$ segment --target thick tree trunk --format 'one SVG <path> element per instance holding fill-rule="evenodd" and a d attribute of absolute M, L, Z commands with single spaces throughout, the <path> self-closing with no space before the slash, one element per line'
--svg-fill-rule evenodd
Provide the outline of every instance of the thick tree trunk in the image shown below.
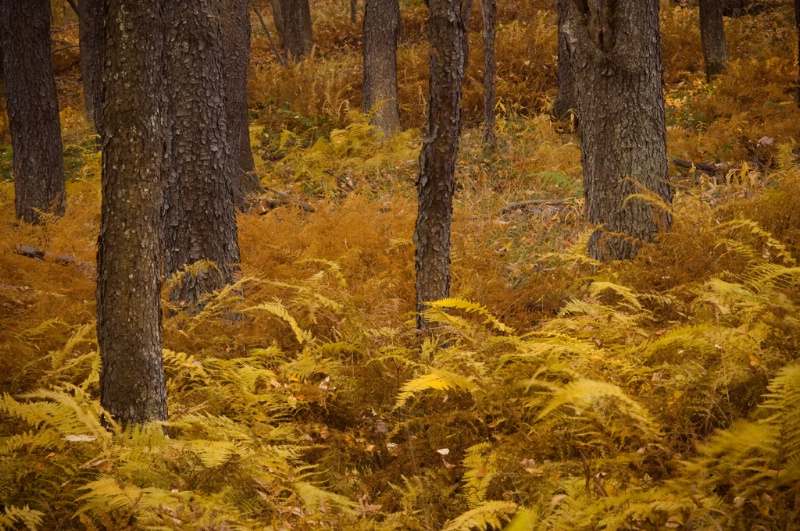
<path fill-rule="evenodd" d="M 558 0 L 558 92 L 550 115 L 557 120 L 567 120 L 576 110 L 577 105 L 575 89 L 574 54 L 575 43 L 570 41 L 570 32 L 568 26 L 570 22 L 568 15 L 569 8 L 568 3 L 574 0 Z"/>
<path fill-rule="evenodd" d="M 222 29 L 220 23 L 220 3 L 215 0 L 174 0 L 166 13 L 167 37 L 166 65 L 171 96 L 167 113 L 168 137 L 167 142 L 166 189 L 164 211 L 165 237 L 165 275 L 170 276 L 197 262 L 206 261 L 211 263 L 194 271 L 183 272 L 171 296 L 194 308 L 204 294 L 232 282 L 239 259 L 234 203 L 235 159 L 229 141 L 226 119 Z"/>
<path fill-rule="evenodd" d="M 103 0 L 81 0 L 79 6 L 80 10 L 79 25 L 80 64 L 85 110 L 96 132 L 100 132 L 100 120 L 102 108 L 102 82 L 104 25 L 103 14 Z"/>
<path fill-rule="evenodd" d="M 250 51 L 250 35 L 249 0 L 228 0 L 222 3 L 222 27 L 224 58 L 224 88 L 226 115 L 229 143 L 233 152 L 237 170 L 233 184 L 236 205 L 241 209 L 245 209 L 245 196 L 256 187 L 257 181 L 247 173 L 255 169 L 250 143 L 247 98 L 247 79 Z"/>
<path fill-rule="evenodd" d="M 461 87 L 465 71 L 465 13 L 459 0 L 429 0 L 428 32 L 430 45 L 430 91 L 427 120 L 420 160 L 420 173 L 418 181 L 418 214 L 414 236 L 416 248 L 416 310 L 421 313 L 425 308 L 425 303 L 449 297 L 450 273 L 450 235 L 455 167 L 461 129 Z M 427 326 L 418 312 L 416 326 L 421 329 Z"/>
<path fill-rule="evenodd" d="M 483 139 L 484 144 L 493 148 L 497 146 L 497 141 L 495 133 L 496 75 L 495 43 L 496 37 L 496 0 L 482 0 L 483 33 L 484 69 L 484 116 Z"/>
<path fill-rule="evenodd" d="M 290 57 L 296 60 L 310 53 L 313 46 L 312 24 L 309 4 L 309 0 L 275 0 L 272 4 L 279 3 L 279 9 L 273 8 L 277 29 L 281 40 L 281 45 Z"/>
<path fill-rule="evenodd" d="M 370 122 L 387 136 L 401 130 L 398 99 L 397 72 L 397 44 L 399 36 L 400 19 L 399 0 L 366 0 L 363 31 L 364 46 L 363 89 L 365 112 L 373 111 Z"/>
<path fill-rule="evenodd" d="M 575 67 L 587 217 L 590 222 L 602 226 L 591 237 L 588 250 L 593 258 L 603 260 L 633 258 L 642 241 L 652 241 L 656 233 L 669 228 L 669 216 L 661 208 L 639 198 L 627 199 L 633 194 L 642 192 L 638 184 L 669 204 L 673 193 L 667 182 L 667 170 L 664 101 L 661 84 L 662 73 L 658 0 L 627 1 L 609 0 L 605 2 L 571 2 L 569 10 L 569 39 L 577 43 Z"/>
<path fill-rule="evenodd" d="M 50 0 L 0 0 L 0 35 L 3 51 L 3 65 L 10 133 L 14 155 L 13 159 L 16 217 L 30 223 L 39 223 L 42 219 L 39 212 L 51 212 L 62 216 L 66 206 L 64 167 L 57 95 L 50 57 Z"/>
<path fill-rule="evenodd" d="M 699 3 L 701 39 L 705 64 L 706 77 L 709 82 L 717 75 L 724 71 L 727 60 L 727 51 L 723 20 L 722 0 L 700 0 Z"/>
<path fill-rule="evenodd" d="M 102 208 L 98 255 L 97 301 L 97 330 L 101 356 L 100 394 L 102 407 L 124 423 L 141 424 L 149 420 L 167 420 L 166 386 L 162 359 L 161 314 L 160 308 L 163 186 L 162 176 L 165 140 L 164 121 L 164 0 L 106 0 L 108 26 L 105 35 L 105 50 L 115 60 L 105 63 L 103 74 L 103 133 Z"/>

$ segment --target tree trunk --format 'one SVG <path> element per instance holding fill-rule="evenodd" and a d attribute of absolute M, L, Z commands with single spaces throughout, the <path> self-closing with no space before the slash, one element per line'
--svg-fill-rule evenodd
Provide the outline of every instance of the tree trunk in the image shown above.
<path fill-rule="evenodd" d="M 795 22 L 797 33 L 798 44 L 797 48 L 798 50 L 798 54 L 800 54 L 800 0 L 794 0 L 795 16 Z M 798 81 L 797 100 L 797 104 L 800 108 L 800 59 L 798 62 Z"/>
<path fill-rule="evenodd" d="M 233 152 L 236 169 L 234 180 L 234 195 L 236 204 L 242 211 L 245 207 L 245 196 L 256 188 L 257 182 L 248 173 L 255 169 L 250 143 L 247 98 L 247 79 L 250 51 L 250 21 L 248 5 L 249 0 L 229 0 L 221 3 L 222 17 L 222 29 L 224 56 L 224 87 L 226 118 L 230 145 Z"/>
<path fill-rule="evenodd" d="M 669 228 L 670 217 L 659 207 L 639 198 L 627 199 L 630 195 L 643 192 L 639 185 L 669 204 L 673 193 L 667 182 L 666 140 L 663 96 L 661 82 L 662 73 L 658 0 L 583 2 L 570 2 L 568 38 L 576 43 L 575 70 L 587 215 L 590 222 L 602 226 L 591 236 L 588 253 L 594 258 L 601 260 L 628 259 L 635 256 L 642 241 L 652 241 L 656 233 Z"/>
<path fill-rule="evenodd" d="M 727 51 L 723 20 L 722 0 L 700 0 L 699 5 L 701 39 L 705 64 L 706 77 L 709 82 L 717 75 L 724 71 L 727 60 Z"/>
<path fill-rule="evenodd" d="M 162 359 L 161 312 L 160 308 L 163 186 L 162 176 L 165 140 L 164 121 L 164 6 L 162 0 L 106 0 L 107 20 L 104 48 L 113 60 L 105 64 L 102 77 L 104 110 L 103 117 L 102 208 L 98 255 L 97 301 L 97 331 L 101 357 L 100 394 L 102 407 L 123 423 L 141 424 L 151 420 L 167 420 L 167 409 L 165 379 Z"/>
<path fill-rule="evenodd" d="M 79 6 L 81 13 L 79 19 L 79 39 L 81 76 L 82 80 L 85 111 L 96 132 L 100 133 L 100 117 L 102 109 L 102 82 L 104 26 L 103 13 L 103 0 L 81 0 Z"/>
<path fill-rule="evenodd" d="M 313 46 L 312 26 L 310 13 L 309 0 L 277 0 L 280 6 L 274 13 L 276 24 L 281 41 L 281 45 L 290 57 L 296 60 L 310 53 Z"/>
<path fill-rule="evenodd" d="M 226 118 L 222 30 L 220 22 L 220 3 L 216 0 L 174 0 L 166 12 L 167 38 L 166 65 L 171 98 L 167 112 L 168 129 L 164 216 L 165 232 L 165 275 L 170 276 L 197 262 L 209 261 L 193 271 L 183 271 L 171 296 L 195 309 L 204 294 L 232 282 L 239 259 L 234 203 L 235 159 L 229 141 Z"/>
<path fill-rule="evenodd" d="M 357 22 L 358 0 L 350 0 L 350 20 L 352 24 L 356 24 Z"/>
<path fill-rule="evenodd" d="M 401 129 L 398 99 L 397 74 L 397 44 L 399 35 L 400 19 L 399 0 L 366 0 L 363 31 L 364 47 L 364 79 L 363 83 L 364 111 L 373 113 L 369 121 L 388 137 Z"/>
<path fill-rule="evenodd" d="M 569 40 L 570 32 L 567 25 L 570 21 L 568 15 L 569 8 L 568 3 L 573 0 L 558 0 L 558 92 L 550 115 L 557 120 L 568 120 L 571 114 L 575 112 L 577 105 L 577 96 L 575 92 L 574 51 L 576 44 Z"/>
<path fill-rule="evenodd" d="M 484 67 L 484 116 L 483 143 L 493 148 L 497 147 L 497 141 L 494 129 L 495 125 L 496 83 L 496 64 L 495 51 L 496 29 L 496 0 L 482 0 Z"/>
<path fill-rule="evenodd" d="M 63 216 L 66 206 L 64 168 L 57 96 L 50 56 L 50 0 L 0 0 L 0 40 L 3 50 L 3 63 L 10 134 L 12 138 L 16 217 L 30 223 L 42 222 L 41 212 L 51 212 Z"/>
<path fill-rule="evenodd" d="M 450 273 L 450 235 L 455 167 L 461 129 L 461 87 L 465 71 L 465 13 L 459 0 L 429 0 L 428 32 L 430 47 L 430 90 L 427 121 L 419 163 L 420 171 L 418 182 L 418 214 L 414 236 L 415 246 L 417 328 L 422 329 L 427 326 L 420 312 L 425 309 L 425 303 L 449 297 Z"/>

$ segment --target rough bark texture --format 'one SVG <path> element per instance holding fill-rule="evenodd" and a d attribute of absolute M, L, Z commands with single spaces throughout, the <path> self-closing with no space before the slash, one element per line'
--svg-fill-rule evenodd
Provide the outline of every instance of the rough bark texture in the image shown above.
<path fill-rule="evenodd" d="M 576 43 L 570 41 L 570 33 L 568 25 L 570 21 L 568 16 L 569 4 L 572 0 L 558 0 L 558 93 L 551 112 L 552 117 L 557 120 L 567 120 L 576 112 L 577 102 L 577 96 L 575 92 L 574 53 Z"/>
<path fill-rule="evenodd" d="M 797 47 L 799 55 L 800 53 L 800 0 L 794 0 L 795 16 L 795 21 L 797 32 L 798 45 Z M 797 99 L 797 103 L 800 108 L 800 58 L 798 64 L 798 80 Z"/>
<path fill-rule="evenodd" d="M 100 393 L 102 406 L 117 419 L 125 423 L 139 424 L 152 420 L 165 420 L 167 416 L 165 379 L 162 359 L 161 312 L 160 308 L 163 186 L 162 176 L 164 149 L 163 95 L 164 91 L 163 51 L 164 45 L 163 0 L 105 0 L 108 23 L 104 47 L 114 60 L 105 64 L 102 78 L 104 110 L 101 231 L 99 238 L 97 294 L 97 330 L 101 356 Z"/>
<path fill-rule="evenodd" d="M 724 71 L 727 60 L 727 49 L 723 21 L 723 11 L 722 0 L 700 0 L 699 3 L 701 39 L 705 64 L 706 77 L 709 81 Z"/>
<path fill-rule="evenodd" d="M 250 51 L 250 22 L 248 4 L 249 0 L 227 0 L 221 3 L 224 58 L 224 89 L 227 126 L 230 146 L 234 154 L 236 169 L 234 184 L 235 201 L 240 210 L 245 208 L 245 196 L 256 189 L 257 181 L 247 173 L 253 171 L 255 167 L 250 144 L 247 99 L 247 79 Z"/>
<path fill-rule="evenodd" d="M 387 136 L 401 130 L 398 99 L 397 72 L 397 46 L 400 24 L 399 0 L 366 0 L 363 31 L 364 47 L 363 88 L 365 112 L 373 111 L 370 122 Z"/>
<path fill-rule="evenodd" d="M 657 232 L 669 229 L 669 217 L 661 209 L 642 199 L 627 199 L 630 195 L 642 192 L 637 183 L 667 202 L 671 201 L 672 191 L 667 182 L 667 170 L 664 105 L 661 83 L 662 74 L 658 0 L 643 0 L 635 2 L 616 0 L 597 2 L 578 0 L 569 4 L 569 40 L 576 42 L 575 70 L 580 126 L 586 209 L 589 221 L 602 226 L 590 238 L 589 251 L 592 258 L 604 260 L 633 258 L 641 241 L 652 241 Z"/>
<path fill-rule="evenodd" d="M 482 34 L 484 57 L 484 116 L 483 139 L 484 144 L 494 148 L 498 144 L 495 133 L 496 73 L 495 42 L 496 38 L 496 0 L 482 0 L 483 36 Z"/>
<path fill-rule="evenodd" d="M 79 22 L 79 32 L 80 64 L 85 110 L 96 132 L 100 133 L 100 117 L 102 109 L 102 82 L 104 26 L 103 11 L 103 0 L 81 0 L 79 4 L 80 13 Z"/>
<path fill-rule="evenodd" d="M 16 217 L 30 223 L 41 222 L 39 211 L 63 215 L 66 206 L 64 169 L 58 104 L 54 78 L 50 58 L 50 0 L 0 0 L 0 40 L 3 50 L 3 65 L 10 133 L 14 155 L 13 161 Z"/>
<path fill-rule="evenodd" d="M 183 273 L 172 294 L 173 298 L 187 303 L 192 309 L 202 295 L 232 282 L 239 255 L 234 204 L 235 162 L 228 135 L 225 104 L 222 29 L 220 23 L 220 3 L 216 0 L 172 0 L 170 9 L 165 13 L 167 29 L 166 68 L 170 98 L 167 114 L 168 133 L 164 214 L 165 234 L 165 276 L 171 276 L 187 266 L 205 260 L 213 264 L 195 271 Z"/>
<path fill-rule="evenodd" d="M 282 47 L 290 57 L 296 60 L 310 53 L 313 46 L 312 25 L 309 4 L 309 0 L 277 0 L 280 6 L 277 10 L 273 8 L 273 12 L 276 20 L 276 25 L 280 38 Z"/>
<path fill-rule="evenodd" d="M 414 236 L 416 251 L 416 308 L 419 313 L 425 309 L 425 302 L 435 301 L 449 296 L 450 274 L 450 235 L 455 166 L 461 129 L 461 87 L 465 70 L 465 13 L 459 0 L 429 0 L 428 32 L 430 47 L 430 91 L 427 120 L 420 159 L 420 172 L 418 182 L 418 214 Z M 425 328 L 425 321 L 418 312 L 417 328 Z"/>

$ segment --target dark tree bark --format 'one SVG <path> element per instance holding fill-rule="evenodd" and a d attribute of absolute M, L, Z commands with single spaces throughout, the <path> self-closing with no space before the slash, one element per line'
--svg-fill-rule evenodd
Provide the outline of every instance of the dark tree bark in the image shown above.
<path fill-rule="evenodd" d="M 578 0 L 569 4 L 569 39 L 576 42 L 575 71 L 587 215 L 590 222 L 602 226 L 591 236 L 588 253 L 594 258 L 601 260 L 627 259 L 635 256 L 642 241 L 652 241 L 656 233 L 669 228 L 669 216 L 650 202 L 628 196 L 642 192 L 637 183 L 667 203 L 671 201 L 672 191 L 667 182 L 667 169 L 664 100 L 661 83 L 662 72 L 658 0 L 607 0 L 601 3 Z"/>
<path fill-rule="evenodd" d="M 387 136 L 401 130 L 398 99 L 397 72 L 397 46 L 400 24 L 399 0 L 366 0 L 363 31 L 364 47 L 363 88 L 365 112 L 373 111 L 370 122 Z"/>
<path fill-rule="evenodd" d="M 16 217 L 30 223 L 39 223 L 42 219 L 39 212 L 51 212 L 62 216 L 66 207 L 64 167 L 57 95 L 50 57 L 50 0 L 0 0 L 0 41 L 3 51 L 3 66 L 9 123 L 9 131 L 12 138 Z"/>
<path fill-rule="evenodd" d="M 224 58 L 224 89 L 227 127 L 229 138 L 229 144 L 234 154 L 236 172 L 233 185 L 236 205 L 241 209 L 245 209 L 245 196 L 256 189 L 257 181 L 247 173 L 255 169 L 250 143 L 247 98 L 247 79 L 250 51 L 250 22 L 248 4 L 249 0 L 227 0 L 221 3 Z"/>
<path fill-rule="evenodd" d="M 81 0 L 79 6 L 80 11 L 79 20 L 79 34 L 80 62 L 85 110 L 96 132 L 100 133 L 100 117 L 102 109 L 102 82 L 104 26 L 103 13 L 103 0 Z"/>
<path fill-rule="evenodd" d="M 234 184 L 237 180 L 234 155 L 230 145 L 226 119 L 222 30 L 220 22 L 220 3 L 216 0 L 173 0 L 165 14 L 167 29 L 166 69 L 171 97 L 167 114 L 167 153 L 164 215 L 165 233 L 165 275 L 170 276 L 197 262 L 208 261 L 209 265 L 199 267 L 199 271 L 183 272 L 171 296 L 188 304 L 193 310 L 204 294 L 232 282 L 239 258 L 234 201 Z"/>
<path fill-rule="evenodd" d="M 484 116 L 483 139 L 484 144 L 493 148 L 497 147 L 497 141 L 495 133 L 496 75 L 495 43 L 496 37 L 496 0 L 482 0 L 484 68 Z"/>
<path fill-rule="evenodd" d="M 356 24 L 357 23 L 358 1 L 359 0 L 350 0 L 350 20 L 352 24 Z"/>
<path fill-rule="evenodd" d="M 102 407 L 123 423 L 141 424 L 148 421 L 167 419 L 166 387 L 162 358 L 162 336 L 160 299 L 162 234 L 161 207 L 163 202 L 164 124 L 164 0 L 105 0 L 107 24 L 104 49 L 115 60 L 105 63 L 103 73 L 103 101 L 102 208 L 98 255 L 97 301 L 97 330 L 101 356 L 100 394 Z"/>
<path fill-rule="evenodd" d="M 449 297 L 450 275 L 450 235 L 455 167 L 461 129 L 461 87 L 464 76 L 466 58 L 465 11 L 459 0 L 429 0 L 428 32 L 430 47 L 430 90 L 427 121 L 419 163 L 420 171 L 418 182 L 418 214 L 414 236 L 415 247 L 417 329 L 424 329 L 426 324 L 420 312 L 425 309 L 425 303 Z"/>
<path fill-rule="evenodd" d="M 727 51 L 723 20 L 722 0 L 699 0 L 699 6 L 701 39 L 705 64 L 706 77 L 709 82 L 716 76 L 724 71 L 727 61 Z"/>
<path fill-rule="evenodd" d="M 576 111 L 577 103 L 577 96 L 575 92 L 574 53 L 575 43 L 569 40 L 570 31 L 568 31 L 568 25 L 570 21 L 568 16 L 569 4 L 572 0 L 558 0 L 558 92 L 550 115 L 557 120 L 567 120 Z"/>
<path fill-rule="evenodd" d="M 312 25 L 309 4 L 309 0 L 273 0 L 273 12 L 282 47 L 292 59 L 297 60 L 311 52 L 313 45 Z M 279 8 L 275 9 L 275 3 L 279 4 Z"/>
<path fill-rule="evenodd" d="M 800 0 L 794 0 L 795 16 L 795 21 L 797 33 L 798 43 L 798 53 L 800 53 Z M 797 104 L 800 108 L 800 59 L 798 62 L 798 81 L 797 100 Z"/>

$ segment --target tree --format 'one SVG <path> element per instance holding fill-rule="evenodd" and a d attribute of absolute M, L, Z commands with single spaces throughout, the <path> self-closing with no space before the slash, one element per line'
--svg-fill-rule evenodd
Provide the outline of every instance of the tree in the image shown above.
<path fill-rule="evenodd" d="M 97 133 L 99 133 L 100 117 L 102 109 L 102 81 L 104 26 L 103 15 L 103 0 L 81 0 L 79 6 L 79 32 L 80 64 L 85 110 Z"/>
<path fill-rule="evenodd" d="M 107 21 L 104 48 L 113 60 L 105 63 L 102 77 L 103 95 L 102 209 L 98 253 L 97 304 L 97 332 L 101 358 L 100 390 L 101 404 L 111 415 L 125 423 L 141 424 L 151 420 L 165 420 L 167 416 L 166 390 L 162 356 L 162 336 L 160 298 L 161 284 L 163 172 L 165 138 L 164 121 L 164 0 L 105 0 Z"/>
<path fill-rule="evenodd" d="M 573 62 L 573 58 L 575 44 L 569 41 L 570 32 L 568 30 L 569 19 L 568 14 L 570 0 L 558 0 L 558 93 L 551 111 L 551 116 L 557 120 L 567 120 L 576 109 L 575 76 Z"/>
<path fill-rule="evenodd" d="M 722 0 L 699 0 L 701 42 L 705 63 L 706 76 L 709 82 L 717 75 L 724 71 L 727 60 L 727 51 L 723 20 L 723 7 Z"/>
<path fill-rule="evenodd" d="M 415 247 L 417 329 L 426 327 L 425 321 L 419 312 L 425 309 L 425 303 L 449 297 L 450 275 L 450 234 L 455 166 L 461 128 L 461 87 L 465 72 L 466 54 L 465 12 L 459 0 L 429 0 L 428 34 L 430 45 L 430 66 L 428 114 L 419 165 L 420 171 L 417 185 L 418 193 L 418 213 L 414 236 Z"/>
<path fill-rule="evenodd" d="M 289 56 L 296 60 L 310 53 L 313 46 L 312 24 L 309 4 L 309 0 L 272 0 L 274 18 L 277 31 L 283 48 Z"/>
<path fill-rule="evenodd" d="M 230 145 L 233 152 L 236 170 L 234 181 L 234 195 L 237 206 L 242 210 L 245 206 L 245 195 L 257 188 L 257 183 L 248 173 L 255 169 L 250 142 L 249 131 L 247 97 L 247 78 L 250 54 L 250 24 L 248 0 L 228 0 L 221 3 L 221 17 L 224 58 L 224 91 L 227 127 Z"/>
<path fill-rule="evenodd" d="M 800 0 L 794 0 L 795 16 L 795 24 L 797 32 L 798 38 L 798 53 L 800 53 Z M 798 106 L 800 106 L 800 61 L 798 61 L 798 79 L 797 102 Z"/>
<path fill-rule="evenodd" d="M 50 57 L 50 0 L 0 0 L 0 34 L 10 133 L 12 141 L 16 217 L 30 223 L 42 222 L 41 212 L 51 212 L 63 216 L 66 206 L 64 167 L 57 95 Z"/>
<path fill-rule="evenodd" d="M 373 111 L 371 122 L 387 136 L 401 129 L 399 110 L 397 79 L 397 47 L 400 25 L 400 9 L 398 0 L 366 0 L 363 29 L 364 51 L 363 84 L 364 112 Z"/>
<path fill-rule="evenodd" d="M 593 258 L 602 260 L 631 258 L 635 256 L 642 241 L 652 241 L 657 232 L 669 228 L 669 215 L 651 201 L 630 195 L 648 191 L 668 204 L 673 193 L 667 181 L 667 170 L 664 104 L 661 82 L 662 72 L 658 0 L 592 2 L 585 0 L 575 0 L 569 3 L 567 37 L 576 44 L 574 61 L 587 214 L 590 222 L 601 226 L 590 238 L 589 251 Z"/>
<path fill-rule="evenodd" d="M 210 262 L 196 271 L 183 273 L 173 293 L 173 299 L 184 301 L 192 307 L 200 301 L 202 295 L 232 282 L 239 258 L 234 201 L 234 190 L 237 172 L 227 129 L 225 100 L 224 59 L 220 4 L 217 0 L 173 0 L 165 14 L 167 28 L 166 65 L 171 96 L 166 114 L 168 135 L 164 214 L 165 236 L 165 275 L 170 276 L 197 262 Z"/>
<path fill-rule="evenodd" d="M 483 143 L 492 147 L 496 147 L 497 141 L 494 129 L 495 123 L 496 83 L 496 61 L 495 54 L 496 20 L 496 0 L 482 0 L 484 67 L 484 116 Z"/>

